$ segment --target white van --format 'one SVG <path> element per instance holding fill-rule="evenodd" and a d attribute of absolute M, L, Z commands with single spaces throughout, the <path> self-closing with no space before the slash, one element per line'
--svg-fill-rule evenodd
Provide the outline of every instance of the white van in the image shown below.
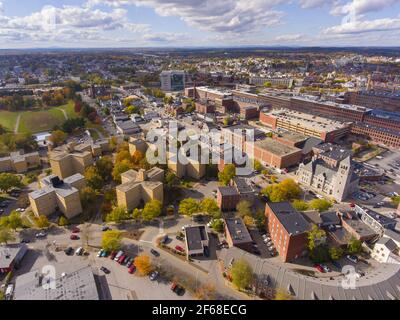
<path fill-rule="evenodd" d="M 83 249 L 84 248 L 80 247 L 76 250 L 75 254 L 80 256 L 81 255 L 83 254 Z"/>
<path fill-rule="evenodd" d="M 5 294 L 5 296 L 8 300 L 11 299 L 12 295 L 14 291 L 14 284 L 9 284 L 6 289 Z"/>

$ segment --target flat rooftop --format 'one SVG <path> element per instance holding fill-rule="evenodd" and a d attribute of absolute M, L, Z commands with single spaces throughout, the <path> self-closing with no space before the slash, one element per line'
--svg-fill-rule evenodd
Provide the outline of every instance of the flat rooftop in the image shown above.
<path fill-rule="evenodd" d="M 289 124 L 293 126 L 300 126 L 300 127 L 320 132 L 328 132 L 333 131 L 344 128 L 348 126 L 348 124 L 318 116 L 297 111 L 286 109 L 282 109 L 276 110 L 276 109 L 268 112 L 264 112 L 265 115 L 273 117 L 282 122 Z"/>
<path fill-rule="evenodd" d="M 224 196 L 238 196 L 239 194 L 235 187 L 227 186 L 221 186 L 217 188 L 217 189 L 223 197 Z"/>
<path fill-rule="evenodd" d="M 276 217 L 289 234 L 294 235 L 303 233 L 311 229 L 310 225 L 303 216 L 303 215 L 294 209 L 292 205 L 288 202 L 278 202 L 276 203 L 268 202 L 267 205 L 273 212 Z"/>
<path fill-rule="evenodd" d="M 314 99 L 309 96 L 296 96 L 291 99 L 293 100 L 299 100 L 308 102 L 312 102 L 316 103 L 323 104 L 337 108 L 354 111 L 355 112 L 365 113 L 371 111 L 371 109 L 369 108 L 364 107 L 355 105 L 345 104 L 341 104 L 330 101 Z"/>
<path fill-rule="evenodd" d="M 47 288 L 42 285 L 47 279 L 38 270 L 27 273 L 17 277 L 15 284 L 14 300 L 99 300 L 99 296 L 93 272 L 90 266 L 86 266 L 69 272 L 67 271 L 55 279 L 55 288 Z"/>
<path fill-rule="evenodd" d="M 208 240 L 208 236 L 206 231 L 205 226 L 193 226 L 191 227 L 186 227 L 185 230 L 186 240 L 187 246 L 189 251 L 195 250 L 199 250 L 203 249 L 203 243 L 201 242 Z"/>
<path fill-rule="evenodd" d="M 284 130 L 286 131 L 281 131 L 278 133 L 278 137 L 282 138 L 291 142 L 296 143 L 302 142 L 308 139 L 308 137 L 299 133 L 288 131 Z"/>
<path fill-rule="evenodd" d="M 283 144 L 280 142 L 271 138 L 268 138 L 254 142 L 254 146 L 265 150 L 275 155 L 282 156 L 283 156 L 295 153 L 301 151 L 298 148 L 290 146 Z"/>
<path fill-rule="evenodd" d="M 235 218 L 231 219 L 225 219 L 225 223 L 229 233 L 231 235 L 232 241 L 234 245 L 252 242 L 253 240 L 249 232 L 242 219 L 240 218 Z"/>

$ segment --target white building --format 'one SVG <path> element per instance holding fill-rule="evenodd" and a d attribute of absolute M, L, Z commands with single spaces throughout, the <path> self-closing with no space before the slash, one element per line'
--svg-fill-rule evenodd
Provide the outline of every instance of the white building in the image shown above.
<path fill-rule="evenodd" d="M 375 245 L 373 251 L 371 255 L 371 257 L 381 263 L 393 263 L 400 264 L 400 258 L 397 254 L 399 249 L 395 242 L 391 239 L 387 237 L 382 237 Z"/>

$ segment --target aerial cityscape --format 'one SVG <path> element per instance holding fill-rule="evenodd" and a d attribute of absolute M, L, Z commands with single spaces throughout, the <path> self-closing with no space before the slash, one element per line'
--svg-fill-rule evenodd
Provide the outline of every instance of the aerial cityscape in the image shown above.
<path fill-rule="evenodd" d="M 174 301 L 183 305 L 192 301 L 242 301 L 225 312 L 217 308 L 203 309 L 201 314 L 245 314 L 245 301 L 286 300 L 400 300 L 400 46 L 400 1 L 363 0 L 329 1 L 310 0 L 278 1 L 103 0 L 18 2 L 0 1 L 0 300 L 91 300 Z M 194 310 L 168 308 L 158 304 L 153 314 L 187 315 Z"/>

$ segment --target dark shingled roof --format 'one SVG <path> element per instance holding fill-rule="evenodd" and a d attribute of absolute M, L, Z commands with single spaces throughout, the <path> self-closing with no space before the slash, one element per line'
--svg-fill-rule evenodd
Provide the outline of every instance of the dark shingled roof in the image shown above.
<path fill-rule="evenodd" d="M 219 192 L 220 192 L 222 196 L 232 196 L 239 195 L 239 194 L 235 187 L 226 186 L 222 186 L 217 188 Z"/>
<path fill-rule="evenodd" d="M 267 204 L 271 209 L 279 221 L 289 234 L 298 234 L 303 233 L 310 230 L 311 226 L 301 214 L 293 208 L 293 206 L 288 202 L 279 202 L 275 203 L 269 202 Z"/>
<path fill-rule="evenodd" d="M 233 244 L 234 245 L 245 243 L 248 243 L 253 241 L 249 232 L 242 219 L 240 218 L 234 218 L 232 219 L 225 219 L 225 223 L 228 230 L 231 236 Z"/>
<path fill-rule="evenodd" d="M 203 247 L 202 241 L 206 240 L 207 236 L 206 231 L 204 226 L 195 226 L 191 227 L 187 227 L 185 228 L 186 240 L 189 251 L 202 249 Z"/>

